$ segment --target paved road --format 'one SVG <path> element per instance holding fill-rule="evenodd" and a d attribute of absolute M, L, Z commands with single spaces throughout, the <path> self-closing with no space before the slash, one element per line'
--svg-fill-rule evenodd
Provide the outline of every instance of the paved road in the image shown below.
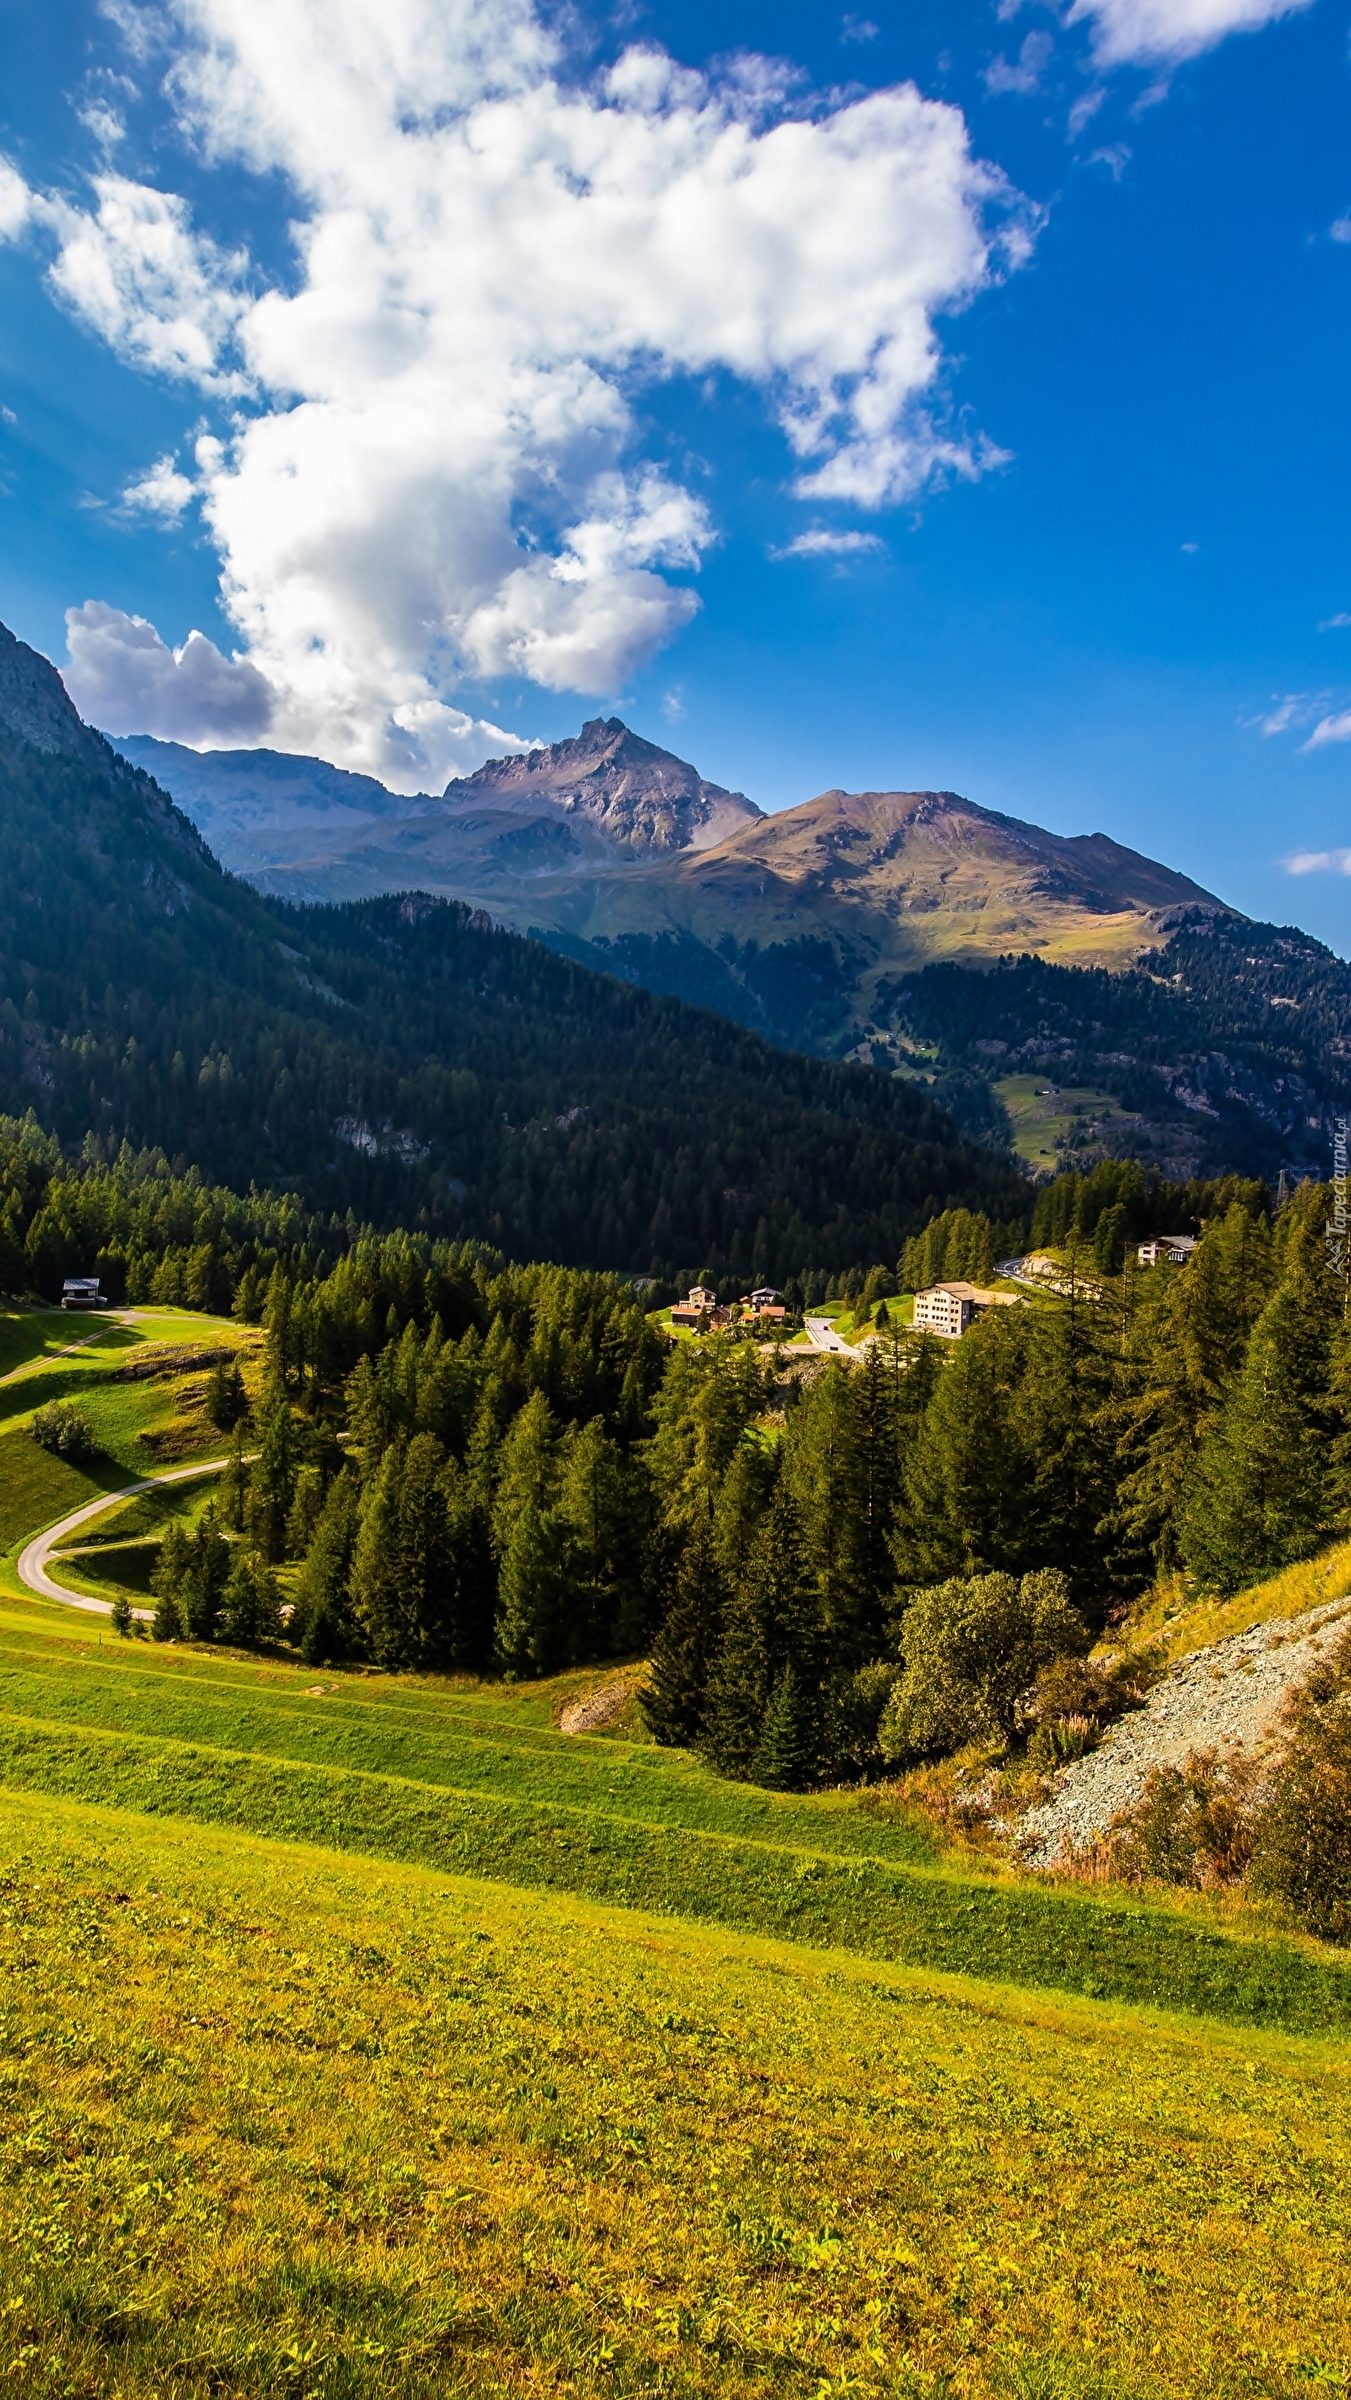
<path fill-rule="evenodd" d="M 67 1542 L 70 1536 L 104 1511 L 129 1498 L 154 1489 L 222 1471 L 227 1463 L 224 1458 L 190 1465 L 153 1478 L 139 1480 L 94 1499 L 29 1541 L 17 1561 L 17 1577 L 31 1592 L 84 1612 L 111 1616 L 111 1603 L 72 1592 L 55 1581 L 47 1566 L 51 1551 Z M 154 1612 L 140 1608 L 132 1613 L 146 1621 Z"/>
<path fill-rule="evenodd" d="M 805 1328 L 814 1348 L 857 1360 L 862 1354 L 845 1343 L 836 1333 L 830 1320 L 808 1316 L 805 1319 Z"/>

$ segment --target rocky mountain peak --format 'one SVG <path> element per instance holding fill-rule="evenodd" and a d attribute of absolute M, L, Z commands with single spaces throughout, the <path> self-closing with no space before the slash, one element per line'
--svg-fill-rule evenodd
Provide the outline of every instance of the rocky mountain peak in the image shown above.
<path fill-rule="evenodd" d="M 617 716 L 586 721 L 577 737 L 488 762 L 474 773 L 447 784 L 444 799 L 454 807 L 486 806 L 536 813 L 542 809 L 582 818 L 615 843 L 634 853 L 667 853 L 708 848 L 761 817 L 763 812 L 746 796 L 709 783 L 691 765 L 633 732 Z"/>
<path fill-rule="evenodd" d="M 0 624 L 0 739 L 9 748 L 25 743 L 48 754 L 64 753 L 90 760 L 97 756 L 106 765 L 106 755 L 100 738 L 86 727 L 72 704 L 59 675 L 51 662 Z"/>

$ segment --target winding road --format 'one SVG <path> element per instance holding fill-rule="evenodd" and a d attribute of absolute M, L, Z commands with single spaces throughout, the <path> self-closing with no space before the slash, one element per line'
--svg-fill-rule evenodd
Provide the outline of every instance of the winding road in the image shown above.
<path fill-rule="evenodd" d="M 228 1461 L 223 1458 L 175 1469 L 163 1475 L 136 1481 L 86 1503 L 29 1541 L 18 1558 L 16 1572 L 21 1583 L 34 1594 L 87 1613 L 111 1616 L 112 1603 L 70 1591 L 54 1580 L 48 1564 L 52 1551 L 67 1542 L 70 1536 L 105 1511 L 123 1501 L 152 1490 L 223 1471 Z M 132 1614 L 146 1620 L 154 1612 L 138 1608 Z"/>
<path fill-rule="evenodd" d="M 835 1332 L 831 1321 L 824 1318 L 807 1316 L 805 1320 L 805 1328 L 814 1347 L 820 1350 L 855 1360 L 860 1359 L 861 1353 L 847 1345 Z"/>

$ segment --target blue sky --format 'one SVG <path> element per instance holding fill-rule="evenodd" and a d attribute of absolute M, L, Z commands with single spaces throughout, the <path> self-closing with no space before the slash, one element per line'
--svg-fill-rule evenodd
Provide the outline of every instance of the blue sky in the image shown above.
<path fill-rule="evenodd" d="M 189 7 L 0 0 L 0 618 L 64 664 L 71 609 L 72 688 L 96 722 L 206 742 L 268 740 L 431 786 L 516 736 L 554 738 L 611 709 L 771 808 L 829 788 L 947 787 L 1062 831 L 1104 830 L 1182 868 L 1251 914 L 1298 922 L 1351 952 L 1351 555 L 1345 417 L 1351 355 L 1351 12 L 1326 0 L 1081 0 L 1077 8 L 665 6 L 553 18 L 521 0 L 201 0 Z"/>

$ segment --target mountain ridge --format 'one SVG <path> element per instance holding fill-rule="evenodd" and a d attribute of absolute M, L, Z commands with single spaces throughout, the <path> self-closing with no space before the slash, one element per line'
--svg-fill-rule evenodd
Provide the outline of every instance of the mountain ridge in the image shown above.
<path fill-rule="evenodd" d="M 760 1280 L 898 1258 L 902 1243 L 935 1208 L 960 1203 L 1008 1222 L 1022 1215 L 1026 1186 L 1011 1165 L 967 1143 L 931 1096 L 876 1074 L 783 1052 L 737 1024 L 574 965 L 450 899 L 412 892 L 339 906 L 297 907 L 265 897 L 222 868 L 196 828 L 154 781 L 81 723 L 48 661 L 12 643 L 0 696 L 0 1112 L 21 1119 L 29 1110 L 67 1146 L 90 1142 L 102 1158 L 160 1148 L 174 1163 L 242 1191 L 254 1181 L 348 1220 L 479 1239 L 511 1255 L 669 1278 L 709 1271 Z"/>

